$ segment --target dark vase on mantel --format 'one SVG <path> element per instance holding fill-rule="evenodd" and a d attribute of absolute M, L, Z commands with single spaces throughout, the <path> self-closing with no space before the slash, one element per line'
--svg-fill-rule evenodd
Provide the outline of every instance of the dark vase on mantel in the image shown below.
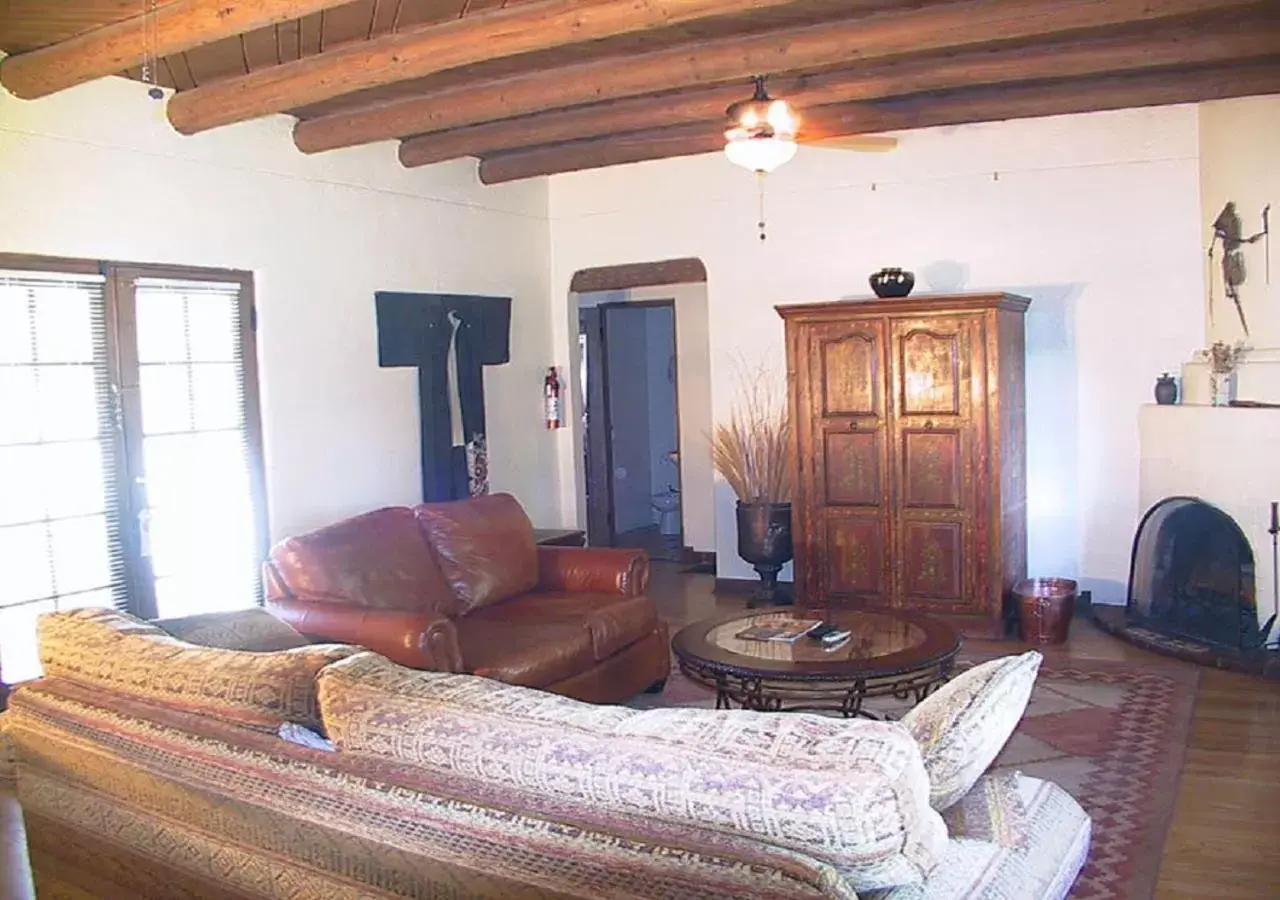
<path fill-rule="evenodd" d="M 739 500 L 736 510 L 739 556 L 754 567 L 762 583 L 753 598 L 753 605 L 760 603 L 787 605 L 793 601 L 779 590 L 777 582 L 779 570 L 793 557 L 791 503 L 745 503 Z"/>
<path fill-rule="evenodd" d="M 1156 402 L 1160 405 L 1173 405 L 1177 403 L 1178 397 L 1178 386 L 1176 380 L 1167 372 L 1161 375 L 1157 380 L 1154 391 Z"/>

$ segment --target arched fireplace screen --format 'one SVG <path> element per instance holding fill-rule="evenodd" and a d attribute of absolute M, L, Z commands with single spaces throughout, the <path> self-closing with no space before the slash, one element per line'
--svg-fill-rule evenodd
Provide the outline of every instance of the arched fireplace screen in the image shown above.
<path fill-rule="evenodd" d="M 1144 515 L 1134 542 L 1127 607 L 1129 617 L 1166 634 L 1232 649 L 1254 649 L 1261 643 L 1255 596 L 1254 557 L 1248 541 L 1231 515 L 1194 497 L 1171 497 L 1157 503 Z"/>

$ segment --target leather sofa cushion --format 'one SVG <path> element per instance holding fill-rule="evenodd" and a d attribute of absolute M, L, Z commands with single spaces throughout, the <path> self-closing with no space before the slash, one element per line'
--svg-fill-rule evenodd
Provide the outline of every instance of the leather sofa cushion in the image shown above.
<path fill-rule="evenodd" d="M 315 677 L 327 665 L 360 651 L 348 645 L 318 644 L 275 652 L 252 652 L 199 647 L 174 638 L 157 627 L 132 616 L 109 609 L 83 609 L 42 615 L 38 621 L 39 656 L 46 676 L 171 708 L 274 733 L 284 721 L 319 729 Z"/>
<path fill-rule="evenodd" d="M 555 592 L 539 592 L 518 596 L 472 613 L 467 619 L 513 623 L 528 628 L 536 628 L 541 624 L 575 626 L 585 629 L 590 637 L 594 660 L 599 663 L 653 632 L 658 621 L 655 605 L 648 597 L 621 597 L 617 595 Z"/>
<path fill-rule="evenodd" d="M 515 498 L 508 494 L 497 494 L 465 500 L 418 505 L 414 511 L 429 541 L 435 550 L 454 597 L 453 615 L 459 616 L 532 590 L 538 582 L 538 555 L 531 522 Z"/>
<path fill-rule="evenodd" d="M 321 709 L 330 738 L 343 754 L 407 763 L 464 797 L 473 789 L 554 804 L 561 822 L 584 816 L 609 819 L 625 832 L 627 822 L 664 823 L 687 846 L 721 838 L 781 848 L 825 862 L 857 893 L 925 880 L 949 844 L 943 819 L 929 805 L 929 785 L 918 745 L 897 723 L 831 719 L 819 716 L 696 709 L 631 710 L 614 706 L 595 706 L 544 692 L 473 677 L 408 670 L 374 654 L 362 654 L 327 668 L 318 678 Z"/>
<path fill-rule="evenodd" d="M 441 612 L 455 605 L 452 592 L 430 545 L 425 540 L 409 507 L 390 507 L 366 513 L 297 537 L 287 538 L 271 550 L 271 561 L 288 594 L 297 600 L 341 603 L 372 609 L 405 609 Z"/>
<path fill-rule="evenodd" d="M 546 687 L 590 669 L 595 663 L 591 635 L 581 622 L 556 622 L 496 621 L 475 616 L 465 616 L 455 621 L 458 643 L 465 666 L 470 673 L 504 682 L 532 687 Z"/>

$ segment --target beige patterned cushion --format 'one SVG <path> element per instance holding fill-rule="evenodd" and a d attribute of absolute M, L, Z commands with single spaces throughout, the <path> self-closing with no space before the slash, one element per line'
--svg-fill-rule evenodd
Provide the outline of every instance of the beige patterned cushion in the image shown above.
<path fill-rule="evenodd" d="M 942 819 L 928 806 L 928 782 L 915 741 L 896 723 L 834 720 L 818 716 L 680 709 L 642 711 L 586 704 L 547 693 L 470 676 L 412 671 L 372 654 L 362 654 L 326 669 L 319 677 L 320 704 L 328 734 L 342 752 L 397 759 L 423 768 L 466 791 L 467 781 L 552 799 L 565 809 L 610 816 L 620 830 L 633 818 L 669 823 L 673 829 L 731 835 L 797 851 L 832 866 L 855 891 L 922 880 L 945 850 L 947 839 Z"/>
<path fill-rule="evenodd" d="M 172 636 L 195 645 L 225 649 L 262 652 L 283 650 L 306 646 L 311 642 L 291 627 L 260 607 L 230 612 L 220 612 L 158 620 L 152 623 Z"/>
<path fill-rule="evenodd" d="M 1008 740 L 1026 708 L 1042 658 L 1041 653 L 1030 651 L 1019 656 L 1004 657 L 981 664 L 956 677 L 906 714 L 900 721 L 920 744 L 931 787 L 931 804 L 937 811 L 945 810 L 963 797 L 985 772 Z"/>
<path fill-rule="evenodd" d="M 942 813 L 950 835 L 961 835 L 1006 847 L 1019 847 L 1025 842 L 1026 812 L 1019 790 L 1021 774 L 1013 771 L 998 771 L 983 776 L 961 799 Z"/>
<path fill-rule="evenodd" d="M 1091 820 L 1075 800 L 1057 785 L 1018 774 L 995 789 L 1015 792 L 1020 811 L 1015 842 L 993 841 L 988 833 L 953 829 L 946 854 L 925 883 L 862 894 L 862 900 L 1065 900 L 1086 861 L 1091 839 Z M 989 775 L 976 784 L 972 793 L 987 793 Z"/>
<path fill-rule="evenodd" d="M 0 713 L 0 786 L 16 780 L 16 771 L 17 759 L 14 744 L 8 732 L 8 727 L 11 720 L 8 713 Z"/>
<path fill-rule="evenodd" d="M 40 658 L 47 676 L 132 696 L 143 700 L 272 732 L 287 720 L 318 729 L 315 677 L 324 666 L 358 652 L 358 648 L 340 645 L 313 645 L 279 652 L 265 653 L 202 648 L 180 641 L 154 626 L 127 614 L 107 609 L 85 609 L 43 615 L 38 624 Z"/>

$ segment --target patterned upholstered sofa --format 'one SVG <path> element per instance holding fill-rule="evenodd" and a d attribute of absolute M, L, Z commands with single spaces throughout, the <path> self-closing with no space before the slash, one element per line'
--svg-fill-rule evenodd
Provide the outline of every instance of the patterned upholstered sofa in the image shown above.
<path fill-rule="evenodd" d="M 40 627 L 45 678 L 17 689 L 0 721 L 0 777 L 14 779 L 23 808 L 37 886 L 51 896 L 101 897 L 284 898 L 492 897 L 497 898 L 873 898 L 879 900 L 1064 898 L 1088 850 L 1089 820 L 1065 791 L 1021 776 L 983 776 L 985 747 L 966 746 L 960 718 L 975 713 L 990 721 L 1029 692 L 1039 658 L 1011 657 L 956 679 L 908 723 L 846 722 L 817 716 L 600 706 L 473 676 L 410 670 L 351 646 L 309 644 L 186 622 L 174 630 L 212 642 L 288 648 L 252 651 L 199 647 L 119 613 L 87 610 L 45 616 Z M 331 747 L 301 746 L 279 736 L 326 731 Z"/>

